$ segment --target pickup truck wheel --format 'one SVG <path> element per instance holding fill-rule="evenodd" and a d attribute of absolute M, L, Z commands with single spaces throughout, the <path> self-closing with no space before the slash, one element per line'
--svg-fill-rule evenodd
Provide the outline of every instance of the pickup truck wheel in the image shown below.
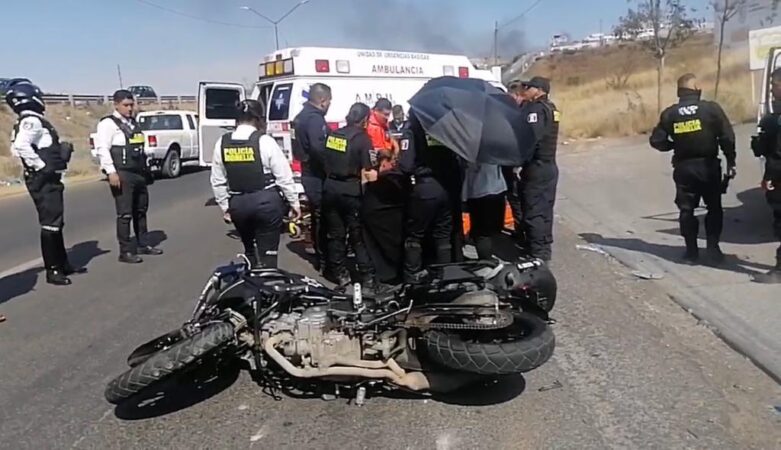
<path fill-rule="evenodd" d="M 180 156 L 178 150 L 173 149 L 168 152 L 163 162 L 161 170 L 164 177 L 169 178 L 176 178 L 180 176 L 181 172 L 181 161 Z"/>

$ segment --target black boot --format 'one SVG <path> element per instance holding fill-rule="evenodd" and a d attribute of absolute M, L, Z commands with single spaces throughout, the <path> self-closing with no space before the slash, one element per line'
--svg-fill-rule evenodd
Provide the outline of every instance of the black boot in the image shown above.
<path fill-rule="evenodd" d="M 712 264 L 718 265 L 724 262 L 725 256 L 720 248 L 718 239 L 708 238 L 706 251 L 707 253 L 708 261 Z"/>
<path fill-rule="evenodd" d="M 120 262 L 130 264 L 137 264 L 143 262 L 142 258 L 136 254 L 128 252 L 124 252 L 119 255 L 118 260 Z"/>
<path fill-rule="evenodd" d="M 66 276 L 76 274 L 83 274 L 87 272 L 87 269 L 84 267 L 76 267 L 72 266 L 69 260 L 65 246 L 62 231 L 57 234 L 58 247 L 59 259 L 61 262 L 62 271 Z"/>
<path fill-rule="evenodd" d="M 58 243 L 57 232 L 41 230 L 41 244 L 42 256 L 46 272 L 46 279 L 47 283 L 60 286 L 71 285 L 71 280 L 65 274 L 61 266 L 60 255 L 58 247 Z"/>
<path fill-rule="evenodd" d="M 699 250 L 696 236 L 691 237 L 689 236 L 685 236 L 686 250 L 683 257 L 683 260 L 688 263 L 692 264 L 696 263 L 699 259 Z"/>
<path fill-rule="evenodd" d="M 405 243 L 405 247 L 403 275 L 404 282 L 409 283 L 416 283 L 422 278 L 425 273 L 422 266 L 422 261 L 423 253 L 422 248 L 419 242 L 415 240 L 408 239 Z M 447 259 L 450 259 L 450 246 L 447 249 Z"/>

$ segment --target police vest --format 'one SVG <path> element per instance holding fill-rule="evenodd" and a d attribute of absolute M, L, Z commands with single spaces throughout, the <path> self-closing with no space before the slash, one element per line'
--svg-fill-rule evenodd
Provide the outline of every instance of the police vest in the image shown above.
<path fill-rule="evenodd" d="M 559 129 L 559 124 L 560 114 L 555 105 L 548 98 L 544 98 L 539 101 L 543 106 L 550 121 L 546 132 L 538 145 L 537 153 L 535 159 L 546 162 L 555 162 L 556 157 Z"/>
<path fill-rule="evenodd" d="M 102 120 L 109 119 L 113 121 L 125 137 L 125 145 L 112 145 L 110 148 L 110 153 L 114 166 L 117 171 L 126 171 L 139 173 L 145 171 L 147 166 L 146 156 L 144 150 L 144 146 L 145 138 L 138 124 L 134 120 L 129 126 L 118 118 L 112 115 L 103 118 Z"/>
<path fill-rule="evenodd" d="M 56 171 L 61 171 L 66 170 L 72 154 L 73 148 L 71 144 L 66 142 L 60 142 L 58 134 L 53 126 L 44 118 L 37 116 L 20 116 L 13 129 L 13 140 L 18 135 L 20 124 L 23 119 L 29 117 L 34 117 L 39 119 L 43 127 L 49 132 L 52 142 L 50 146 L 42 148 L 32 145 L 33 149 L 49 169 Z M 23 159 L 22 163 L 25 169 L 29 169 Z"/>
<path fill-rule="evenodd" d="M 263 133 L 257 129 L 246 140 L 234 139 L 231 132 L 223 135 L 221 143 L 221 155 L 230 192 L 247 193 L 261 191 L 266 188 L 266 177 L 264 173 L 261 157 L 259 140 Z"/>
<path fill-rule="evenodd" d="M 353 126 L 347 126 L 332 132 L 327 136 L 325 146 L 326 150 L 324 160 L 326 173 L 329 178 L 341 181 L 353 181 L 360 182 L 361 162 L 361 155 L 356 154 L 353 142 L 356 137 L 365 132 L 363 129 Z"/>

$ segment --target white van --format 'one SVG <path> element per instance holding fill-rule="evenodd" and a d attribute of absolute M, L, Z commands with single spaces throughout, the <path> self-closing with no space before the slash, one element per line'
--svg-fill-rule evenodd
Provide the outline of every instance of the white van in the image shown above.
<path fill-rule="evenodd" d="M 341 127 L 351 105 L 360 101 L 372 107 L 377 99 L 384 97 L 408 110 L 408 100 L 430 79 L 442 76 L 483 79 L 502 89 L 500 72 L 476 69 L 466 56 L 374 50 L 335 48 L 304 47 L 279 50 L 266 56 L 259 66 L 259 78 L 249 98 L 260 100 L 267 108 L 268 133 L 275 138 L 291 161 L 295 172 L 300 171 L 298 162 L 292 160 L 290 125 L 308 99 L 309 87 L 315 83 L 326 83 L 332 90 L 333 100 L 325 119 L 332 128 Z M 245 96 L 244 88 L 238 84 L 218 83 L 201 83 L 199 91 L 200 140 L 201 148 L 212 148 L 219 136 L 233 124 L 233 116 L 228 107 Z M 202 151 L 203 164 L 210 163 L 211 154 Z"/>

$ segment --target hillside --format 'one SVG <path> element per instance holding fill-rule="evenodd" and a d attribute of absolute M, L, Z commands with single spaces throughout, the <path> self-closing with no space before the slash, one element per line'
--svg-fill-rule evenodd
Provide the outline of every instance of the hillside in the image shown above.
<path fill-rule="evenodd" d="M 588 50 L 573 54 L 557 54 L 538 60 L 525 76 L 542 75 L 552 79 L 552 98 L 562 112 L 562 132 L 570 138 L 586 138 L 631 135 L 650 131 L 658 119 L 656 103 L 656 60 L 636 44 L 626 43 L 599 49 Z M 662 85 L 663 107 L 674 102 L 676 95 L 675 80 L 684 73 L 693 72 L 698 76 L 706 98 L 712 98 L 716 67 L 715 47 L 709 34 L 693 38 L 680 47 L 669 51 Z M 744 50 L 738 53 L 724 55 L 719 101 L 733 122 L 744 122 L 754 119 L 755 109 L 751 99 L 751 80 L 748 68 L 748 52 Z"/>

